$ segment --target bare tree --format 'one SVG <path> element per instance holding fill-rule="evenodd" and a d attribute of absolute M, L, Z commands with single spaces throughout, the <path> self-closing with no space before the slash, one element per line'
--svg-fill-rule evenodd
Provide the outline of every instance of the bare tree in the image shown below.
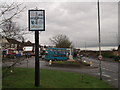
<path fill-rule="evenodd" d="M 1 34 L 8 38 L 12 38 L 17 39 L 23 41 L 24 41 L 24 39 L 23 35 L 27 34 L 25 31 L 25 29 L 21 29 L 19 25 L 18 24 L 13 22 L 10 20 L 8 21 L 3 24 L 2 23 L 1 30 L 2 28 Z"/>
<path fill-rule="evenodd" d="M 13 22 L 14 17 L 15 18 L 19 18 L 21 12 L 23 12 L 23 10 L 27 7 L 24 6 L 23 8 L 22 3 L 17 3 L 13 2 L 11 3 L 1 3 L 0 6 L 0 27 L 1 29 L 0 34 L 4 35 L 5 37 L 17 39 L 21 41 L 24 41 L 25 40 L 23 36 L 26 34 L 27 34 L 29 33 L 25 31 L 28 31 L 26 29 L 28 28 L 21 28 L 17 23 Z"/>
<path fill-rule="evenodd" d="M 71 47 L 72 43 L 66 35 L 58 34 L 60 35 L 55 35 L 54 37 L 50 38 L 50 41 L 54 44 L 56 44 L 54 45 L 58 48 L 67 48 Z"/>
<path fill-rule="evenodd" d="M 12 2 L 14 3 L 8 3 L 10 4 L 6 3 L 1 3 L 0 6 L 0 25 L 4 24 L 4 23 L 9 21 L 13 19 L 14 17 L 18 17 L 19 16 L 21 12 L 24 12 L 22 11 L 26 8 L 24 7 L 20 8 L 22 4 L 21 2 L 20 4 L 18 3 Z"/>

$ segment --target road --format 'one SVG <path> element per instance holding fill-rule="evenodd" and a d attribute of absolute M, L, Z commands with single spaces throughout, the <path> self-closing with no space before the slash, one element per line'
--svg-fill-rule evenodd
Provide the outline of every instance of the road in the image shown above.
<path fill-rule="evenodd" d="M 46 69 L 50 69 L 59 70 L 70 72 L 85 73 L 92 75 L 93 75 L 99 78 L 100 74 L 99 76 L 100 72 L 99 74 L 99 61 L 95 59 L 83 57 L 82 59 L 83 61 L 85 60 L 86 62 L 90 62 L 90 61 L 92 62 L 92 66 L 90 67 L 96 67 L 91 69 L 79 68 L 71 68 L 55 67 L 49 66 L 49 63 L 42 60 L 40 60 L 40 68 Z M 107 82 L 113 86 L 117 88 L 118 88 L 118 63 L 116 62 L 102 61 L 102 79 L 106 82 Z M 27 59 L 17 64 L 16 63 L 16 67 L 23 67 L 34 68 L 35 66 L 35 61 L 34 57 Z M 8 65 L 10 64 L 8 63 L 7 63 Z"/>
<path fill-rule="evenodd" d="M 102 67 L 101 65 L 102 69 L 102 76 L 103 80 L 107 81 L 108 83 L 115 86 L 116 87 L 118 87 L 118 72 L 119 74 L 118 69 L 118 64 L 120 63 L 113 61 L 114 62 L 108 61 L 107 61 L 103 59 L 101 62 Z M 95 59 L 83 57 L 83 60 L 87 60 L 85 61 L 90 62 L 91 61 L 93 65 L 98 66 L 98 70 L 96 71 L 99 77 L 100 73 L 99 72 L 99 63 L 100 61 Z"/>

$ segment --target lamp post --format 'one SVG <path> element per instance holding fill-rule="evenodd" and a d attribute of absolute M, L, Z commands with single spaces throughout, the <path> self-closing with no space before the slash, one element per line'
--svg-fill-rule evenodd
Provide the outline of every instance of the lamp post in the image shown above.
<path fill-rule="evenodd" d="M 98 3 L 98 29 L 99 41 L 99 57 L 101 57 L 101 38 L 100 25 L 100 17 L 99 4 L 99 0 L 98 0 L 97 5 Z M 100 80 L 102 80 L 102 67 L 101 66 L 102 62 L 101 59 L 103 58 L 99 59 L 99 66 L 100 76 Z"/>

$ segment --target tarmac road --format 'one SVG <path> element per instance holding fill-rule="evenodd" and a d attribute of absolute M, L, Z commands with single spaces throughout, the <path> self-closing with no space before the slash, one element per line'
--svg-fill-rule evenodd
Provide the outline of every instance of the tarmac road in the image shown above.
<path fill-rule="evenodd" d="M 119 72 L 118 71 L 119 63 L 114 61 L 113 62 L 106 60 L 102 60 L 101 64 L 102 70 L 102 79 L 109 83 L 109 84 L 113 85 L 117 88 L 119 86 L 118 83 L 119 85 L 118 80 L 118 74 Z M 95 59 L 83 57 L 83 60 L 87 60 L 85 61 L 90 62 L 91 61 L 93 65 L 98 66 L 98 72 L 95 72 L 99 75 L 98 76 L 100 75 L 99 68 L 99 63 L 100 61 Z"/>

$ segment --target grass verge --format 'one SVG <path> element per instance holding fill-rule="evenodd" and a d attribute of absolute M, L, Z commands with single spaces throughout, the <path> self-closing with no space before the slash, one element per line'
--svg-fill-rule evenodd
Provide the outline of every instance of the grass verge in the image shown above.
<path fill-rule="evenodd" d="M 40 72 L 40 87 L 37 88 L 111 88 L 113 87 L 108 84 L 94 77 L 89 75 L 76 73 L 60 71 L 56 70 L 51 70 L 41 69 Z M 12 73 L 10 72 L 6 72 L 11 74 L 7 75 L 9 76 L 4 77 L 2 83 L 3 81 L 2 87 L 5 88 L 35 88 L 34 85 L 34 69 L 32 68 L 14 68 Z"/>

